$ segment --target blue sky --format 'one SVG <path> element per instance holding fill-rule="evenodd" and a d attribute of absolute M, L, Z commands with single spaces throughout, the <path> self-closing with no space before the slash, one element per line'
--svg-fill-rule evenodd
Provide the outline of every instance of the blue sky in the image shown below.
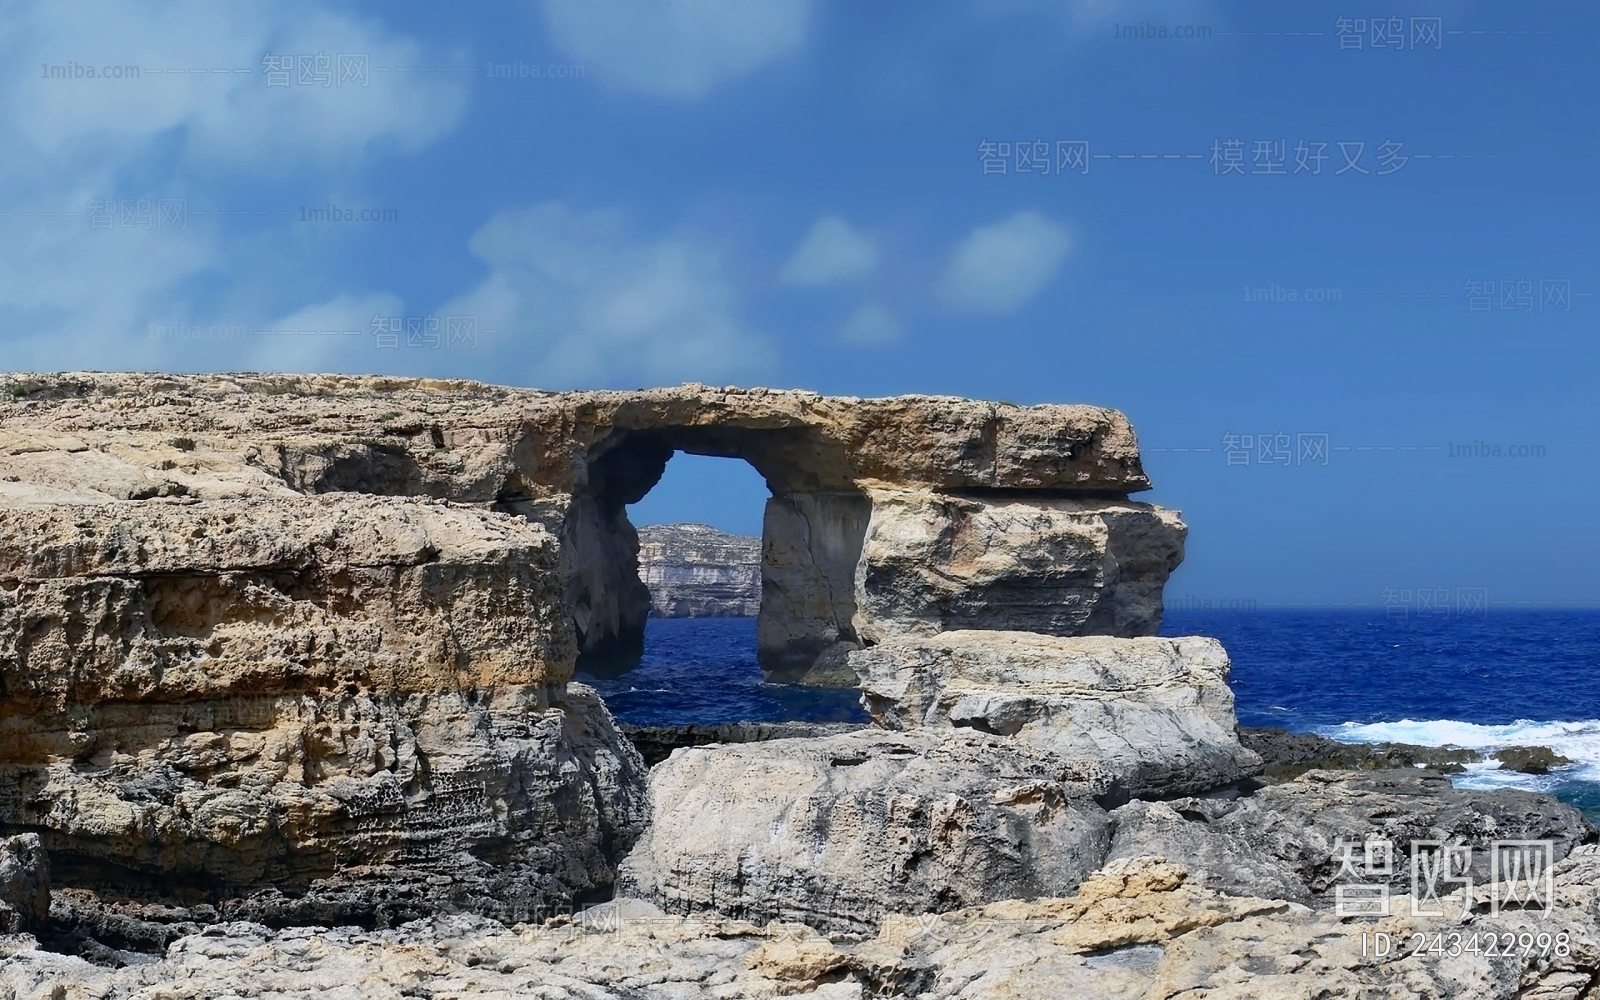
<path fill-rule="evenodd" d="M 1380 604 L 1383 590 L 1487 588 L 1492 605 L 1600 600 L 1594 572 L 1600 295 L 1594 53 L 1600 10 L 1589 4 L 1423 3 L 1391 13 L 1344 4 L 1138 4 L 1013 0 L 870 4 L 800 0 L 526 0 L 516 3 L 49 2 L 0 6 L 0 364 L 8 369 L 325 370 L 461 376 L 542 387 L 633 387 L 689 381 L 790 386 L 857 395 L 936 392 L 1028 402 L 1096 402 L 1130 414 L 1157 489 L 1143 498 L 1182 510 L 1191 526 L 1189 556 L 1168 593 L 1200 599 Z M 679 458 L 637 515 L 755 529 L 763 489 L 748 470 Z M 1450 456 L 1482 441 L 1490 455 Z"/>

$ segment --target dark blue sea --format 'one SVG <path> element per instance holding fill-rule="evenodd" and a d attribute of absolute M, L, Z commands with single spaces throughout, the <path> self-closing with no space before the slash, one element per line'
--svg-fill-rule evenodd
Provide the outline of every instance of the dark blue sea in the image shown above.
<path fill-rule="evenodd" d="M 1499 771 L 1495 764 L 1475 765 L 1454 780 L 1463 788 L 1519 787 L 1549 792 L 1591 810 L 1600 809 L 1600 610 L 1492 611 L 1483 618 L 1394 618 L 1379 610 L 1220 612 L 1168 611 L 1161 634 L 1214 636 L 1230 653 L 1237 712 L 1242 724 L 1315 732 L 1348 742 L 1392 741 L 1483 749 L 1530 744 L 1548 746 L 1576 762 L 1542 777 Z M 615 680 L 582 679 L 598 688 L 620 720 L 641 725 L 754 721 L 865 721 L 854 694 L 764 683 L 755 658 L 754 619 L 662 619 L 648 623 L 645 661 L 636 671 Z"/>
<path fill-rule="evenodd" d="M 647 621 L 645 653 L 639 668 L 618 678 L 600 679 L 579 673 L 578 679 L 596 688 L 618 720 L 640 726 L 665 726 L 745 721 L 764 722 L 805 721 L 821 722 L 868 721 L 855 692 L 765 683 L 756 658 L 756 620 L 752 618 L 680 618 Z"/>

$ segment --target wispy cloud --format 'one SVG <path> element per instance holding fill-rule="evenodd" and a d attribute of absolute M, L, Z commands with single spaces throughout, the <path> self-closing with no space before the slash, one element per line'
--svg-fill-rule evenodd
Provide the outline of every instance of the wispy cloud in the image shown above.
<path fill-rule="evenodd" d="M 902 327 L 900 320 L 890 309 L 880 303 L 866 303 L 854 311 L 840 329 L 839 336 L 842 341 L 859 346 L 877 347 L 895 343 L 901 339 Z"/>
<path fill-rule="evenodd" d="M 875 243 L 838 217 L 826 216 L 816 223 L 781 271 L 780 280 L 788 284 L 814 286 L 857 281 L 869 276 L 877 267 L 880 254 Z"/>
<path fill-rule="evenodd" d="M 975 228 L 953 251 L 936 288 L 940 299 L 952 307 L 968 311 L 1001 314 L 1013 312 L 1037 295 L 1055 276 L 1070 246 L 1067 230 L 1032 211 L 1023 211 L 995 224 Z"/>
<path fill-rule="evenodd" d="M 553 387 L 587 384 L 644 384 L 692 379 L 713 380 L 754 377 L 768 370 L 775 356 L 766 338 L 747 329 L 740 317 L 739 298 L 715 251 L 694 240 L 677 237 L 642 239 L 633 234 L 617 210 L 581 213 L 554 203 L 497 213 L 471 240 L 471 249 L 492 271 L 480 286 L 439 310 L 443 313 L 476 316 L 480 328 L 529 331 L 520 341 L 516 363 L 526 380 Z"/>
<path fill-rule="evenodd" d="M 194 367 L 194 347 L 148 338 L 150 324 L 215 321 L 195 295 L 197 282 L 230 286 L 264 270 L 262 240 L 239 238 L 215 215 L 190 212 L 306 168 L 347 176 L 379 150 L 389 154 L 422 148 L 455 128 L 467 103 L 464 82 L 438 74 L 371 72 L 370 66 L 412 67 L 433 61 L 418 43 L 376 21 L 303 3 L 217 5 L 203 0 L 87 2 L 68 5 L 45 2 L 13 4 L 0 9 L 0 201 L 0 212 L 58 212 L 50 218 L 9 216 L 0 250 L 0 318 L 6 323 L 8 365 L 36 367 Z M 268 85 L 261 59 L 267 54 L 364 56 L 369 72 L 366 83 Z M 280 283 L 248 316 L 229 316 L 228 321 L 255 326 L 282 310 L 300 310 L 294 286 Z M 131 223 L 114 207 L 107 227 L 100 229 L 88 206 L 103 199 L 135 207 Z M 161 199 L 186 205 L 182 228 L 155 226 Z M 228 345 L 206 356 L 233 366 L 244 362 L 244 348 Z M 54 64 L 74 67 L 67 75 L 51 76 Z"/>

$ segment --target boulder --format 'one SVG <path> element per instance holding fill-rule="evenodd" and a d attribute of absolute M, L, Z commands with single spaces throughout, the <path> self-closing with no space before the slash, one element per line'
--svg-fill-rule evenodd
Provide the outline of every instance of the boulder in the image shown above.
<path fill-rule="evenodd" d="M 1098 866 L 1109 842 L 1106 815 L 1091 797 L 1105 787 L 1097 775 L 1021 743 L 973 732 L 892 733 L 866 730 L 836 736 L 678 750 L 651 771 L 651 825 L 622 866 L 618 891 L 646 898 L 670 913 L 712 912 L 745 919 L 798 921 L 833 933 L 869 934 L 885 912 L 937 912 L 990 900 L 1067 892 Z"/>
<path fill-rule="evenodd" d="M 1541 794 L 1503 789 L 1491 792 L 1453 789 L 1447 776 L 1411 769 L 1371 771 L 1310 771 L 1295 779 L 1236 798 L 1182 798 L 1157 802 L 1131 802 L 1111 812 L 1115 827 L 1110 859 L 1159 855 L 1185 867 L 1194 880 L 1213 889 L 1326 906 L 1335 883 L 1352 880 L 1342 869 L 1342 845 L 1353 845 L 1363 881 L 1387 882 L 1395 892 L 1410 891 L 1409 851 L 1412 840 L 1429 840 L 1471 847 L 1473 876 L 1478 885 L 1490 881 L 1490 848 L 1496 840 L 1551 840 L 1557 861 L 1596 834 L 1580 811 Z M 1364 844 L 1380 837 L 1393 843 L 1392 874 L 1374 879 L 1366 876 Z"/>
<path fill-rule="evenodd" d="M 1112 797 L 1192 794 L 1236 782 L 1259 769 L 1259 758 L 1238 744 L 1232 694 L 1227 684 L 1228 658 L 1218 641 L 1207 638 L 1158 638 L 1058 637 L 1019 632 L 961 630 L 928 637 L 899 637 L 851 654 L 849 661 L 860 679 L 864 703 L 878 724 L 901 731 L 929 727 L 962 727 L 1015 738 L 1088 767 L 1095 766 L 1112 779 Z"/>
<path fill-rule="evenodd" d="M 1573 765 L 1572 760 L 1546 747 L 1534 746 L 1513 746 L 1496 750 L 1491 756 L 1500 762 L 1502 769 L 1537 775 L 1549 774 L 1550 769 Z"/>

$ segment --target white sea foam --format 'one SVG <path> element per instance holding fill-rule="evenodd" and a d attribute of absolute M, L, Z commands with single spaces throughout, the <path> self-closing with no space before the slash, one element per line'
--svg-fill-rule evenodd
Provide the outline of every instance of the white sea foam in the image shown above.
<path fill-rule="evenodd" d="M 1497 760 L 1468 765 L 1464 772 L 1454 777 L 1456 787 L 1483 789 L 1511 787 L 1547 792 L 1561 783 L 1573 781 L 1600 783 L 1600 720 L 1549 722 L 1522 720 L 1504 725 L 1483 725 L 1451 720 L 1404 721 L 1366 724 L 1347 723 L 1317 729 L 1318 734 L 1346 743 L 1394 742 L 1432 747 L 1456 747 L 1489 752 L 1511 746 L 1544 746 L 1573 761 L 1573 766 L 1556 769 L 1549 775 L 1528 775 L 1501 769 Z"/>

